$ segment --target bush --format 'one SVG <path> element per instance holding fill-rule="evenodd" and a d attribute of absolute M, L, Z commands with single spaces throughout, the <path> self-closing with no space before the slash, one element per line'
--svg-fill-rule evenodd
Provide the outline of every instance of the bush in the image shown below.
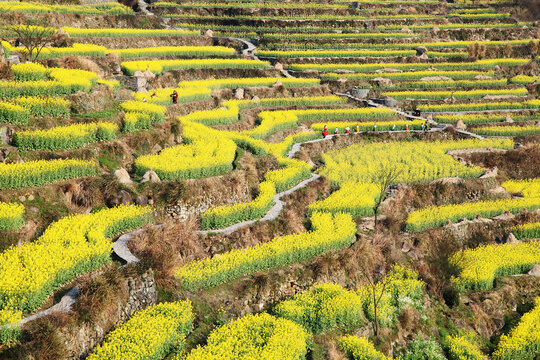
<path fill-rule="evenodd" d="M 279 319 L 265 313 L 255 315 L 250 314 L 229 323 L 213 331 L 209 336 L 205 346 L 199 346 L 186 356 L 184 360 L 232 359 L 266 359 L 295 360 L 304 359 L 309 347 L 310 335 L 298 325 L 286 319 Z"/>
<path fill-rule="evenodd" d="M 22 106 L 17 105 L 8 103 L 0 102 L 0 122 L 5 123 L 17 125 L 23 125 L 27 123 L 30 117 L 30 111 Z"/>
<path fill-rule="evenodd" d="M 179 302 L 158 304 L 137 312 L 127 321 L 108 334 L 103 344 L 97 346 L 87 360 L 122 360 L 159 360 L 164 358 L 175 346 L 177 350 L 182 350 L 185 337 L 191 332 L 194 316 L 190 300 Z"/>
<path fill-rule="evenodd" d="M 446 360 L 444 353 L 440 345 L 434 340 L 429 339 L 425 339 L 418 335 L 412 342 L 408 343 L 407 348 L 402 350 L 400 355 L 400 359 L 405 360 Z"/>

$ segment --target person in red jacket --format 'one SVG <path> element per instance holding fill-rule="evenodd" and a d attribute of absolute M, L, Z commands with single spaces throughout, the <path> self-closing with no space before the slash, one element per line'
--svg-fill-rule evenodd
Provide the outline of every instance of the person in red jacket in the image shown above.
<path fill-rule="evenodd" d="M 325 137 L 328 136 L 329 132 L 328 134 L 328 130 L 326 124 L 323 129 L 322 134 L 323 138 L 327 138 Z"/>
<path fill-rule="evenodd" d="M 177 104 L 179 94 L 178 96 L 178 94 L 176 90 L 174 90 L 172 94 L 169 96 L 172 98 L 173 104 Z"/>

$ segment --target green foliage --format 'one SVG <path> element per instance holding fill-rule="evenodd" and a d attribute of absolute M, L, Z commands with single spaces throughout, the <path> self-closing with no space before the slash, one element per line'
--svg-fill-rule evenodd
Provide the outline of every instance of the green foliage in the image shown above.
<path fill-rule="evenodd" d="M 419 334 L 414 340 L 407 344 L 407 348 L 402 350 L 400 354 L 400 359 L 405 360 L 446 360 L 446 358 L 440 344 L 432 339 L 428 339 L 421 337 Z"/>

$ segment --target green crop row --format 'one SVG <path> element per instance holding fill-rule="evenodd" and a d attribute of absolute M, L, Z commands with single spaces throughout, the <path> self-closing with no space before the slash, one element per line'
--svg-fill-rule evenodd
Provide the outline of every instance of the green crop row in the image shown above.
<path fill-rule="evenodd" d="M 521 97 L 528 96 L 528 92 L 526 88 L 517 88 L 515 89 L 483 89 L 459 91 L 402 91 L 384 92 L 380 95 L 392 97 L 398 100 L 409 99 L 417 99 L 438 100 L 447 99 L 452 97 L 455 99 L 478 99 L 487 96 L 512 96 Z"/>
<path fill-rule="evenodd" d="M 422 70 L 420 71 L 388 72 L 384 72 L 370 73 L 366 72 L 352 73 L 326 73 L 322 75 L 321 79 L 326 81 L 344 79 L 354 81 L 368 81 L 377 78 L 384 78 L 397 81 L 416 80 L 421 80 L 424 78 L 440 76 L 443 77 L 448 77 L 455 80 L 466 79 L 474 79 L 478 76 L 488 76 L 492 77 L 495 75 L 493 71 L 470 71 L 472 70 L 456 71 Z M 428 84 L 430 82 L 424 81 L 419 81 L 419 83 L 424 83 Z"/>
<path fill-rule="evenodd" d="M 472 130 L 476 133 L 480 135 L 493 136 L 521 136 L 540 135 L 540 126 L 534 125 L 528 126 L 490 126 L 475 128 Z"/>
<path fill-rule="evenodd" d="M 363 57 L 408 57 L 417 55 L 415 50 L 346 50 L 342 51 L 338 50 L 309 50 L 287 51 L 258 50 L 255 55 L 264 58 L 337 58 L 344 57 L 348 58 Z M 427 54 L 430 58 L 439 58 L 468 57 L 468 53 L 454 52 L 438 52 L 428 51 Z"/>
<path fill-rule="evenodd" d="M 124 29 L 120 28 L 90 28 L 92 29 L 80 28 L 64 27 L 61 29 L 72 37 L 82 38 L 89 37 L 142 37 L 165 36 L 196 36 L 200 35 L 200 31 L 195 31 L 171 29 L 136 29 L 128 28 Z"/>
<path fill-rule="evenodd" d="M 192 69 L 219 69 L 228 68 L 251 69 L 266 69 L 270 67 L 269 62 L 245 59 L 191 59 L 187 60 L 160 60 L 138 61 L 130 61 L 122 62 L 121 65 L 124 72 L 128 75 L 133 75 L 137 70 L 144 71 L 147 69 L 156 74 L 160 74 L 165 71 L 173 70 Z"/>
<path fill-rule="evenodd" d="M 458 115 L 454 114 L 442 114 L 434 116 L 434 120 L 440 123 L 450 124 L 454 124 L 460 120 L 467 124 L 479 124 L 497 122 L 501 122 L 506 120 L 507 116 L 510 116 L 513 121 L 524 121 L 540 119 L 540 114 L 523 115 L 516 113 L 499 113 L 477 114 L 471 113 L 473 114 L 462 114 Z"/>
<path fill-rule="evenodd" d="M 116 124 L 108 122 L 100 122 L 96 123 L 77 124 L 73 125 L 57 127 L 45 130 L 25 131 L 16 132 L 14 136 L 14 142 L 15 146 L 22 150 L 62 150 L 81 147 L 94 142 L 115 140 L 118 127 Z"/>
<path fill-rule="evenodd" d="M 517 66 L 526 64 L 531 61 L 528 59 L 486 59 L 473 62 L 439 63 L 434 64 L 428 63 L 391 63 L 369 64 L 291 64 L 287 65 L 287 69 L 296 71 L 315 70 L 323 72 L 330 72 L 340 70 L 346 70 L 358 72 L 373 72 L 379 70 L 384 70 L 389 68 L 401 70 L 428 70 L 432 69 L 437 70 L 451 70 L 449 71 L 466 70 L 491 69 L 497 66 Z"/>
<path fill-rule="evenodd" d="M 34 187 L 50 183 L 55 181 L 94 175 L 98 172 L 96 164 L 90 161 L 57 159 L 59 160 L 44 160 L 30 161 L 22 163 L 12 163 L 10 164 L 0 163 L 0 189 L 13 189 L 25 187 Z"/>
<path fill-rule="evenodd" d="M 496 110 L 519 109 L 536 109 L 540 108 L 540 100 L 531 100 L 523 102 L 497 102 L 475 103 L 453 104 L 420 105 L 418 109 L 424 112 L 446 112 L 477 111 Z"/>

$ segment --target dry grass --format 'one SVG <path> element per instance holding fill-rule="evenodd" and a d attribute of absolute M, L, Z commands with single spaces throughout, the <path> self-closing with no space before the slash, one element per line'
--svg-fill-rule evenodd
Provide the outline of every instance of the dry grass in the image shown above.
<path fill-rule="evenodd" d="M 326 359 L 329 360 L 346 360 L 347 358 L 344 353 L 340 350 L 338 348 L 334 343 L 330 343 L 328 346 L 327 354 Z"/>
<path fill-rule="evenodd" d="M 148 267 L 153 269 L 155 273 L 156 281 L 174 278 L 174 269 L 183 264 L 207 256 L 204 242 L 200 241 L 196 233 L 197 225 L 194 220 L 189 220 L 182 222 L 167 222 L 164 227 L 158 229 L 151 228 L 130 241 L 129 246 L 132 252 Z"/>
<path fill-rule="evenodd" d="M 76 303 L 74 304 L 73 311 L 75 313 L 79 323 L 101 323 L 106 322 L 109 327 L 115 324 L 109 322 L 113 320 L 118 308 L 118 304 L 127 297 L 127 290 L 123 284 L 124 276 L 117 268 L 109 267 L 102 275 L 96 276 L 86 275 L 81 278 L 79 284 L 80 291 Z"/>

